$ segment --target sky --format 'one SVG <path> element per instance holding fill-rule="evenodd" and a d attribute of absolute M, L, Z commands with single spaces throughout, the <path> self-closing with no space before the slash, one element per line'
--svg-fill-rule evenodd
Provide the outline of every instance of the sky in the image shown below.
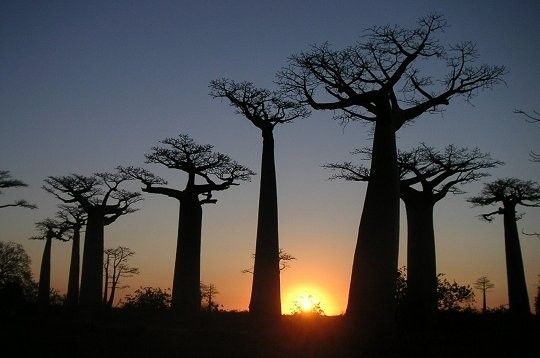
<path fill-rule="evenodd" d="M 456 98 L 442 114 L 424 115 L 398 132 L 398 148 L 409 149 L 422 142 L 440 148 L 450 144 L 479 148 L 507 164 L 491 171 L 492 179 L 512 176 L 529 180 L 540 180 L 540 164 L 529 162 L 529 150 L 540 151 L 540 125 L 527 123 L 512 111 L 540 109 L 540 84 L 539 1 L 473 1 L 248 1 L 232 1 L 50 1 L 3 1 L 0 5 L 0 168 L 29 184 L 28 188 L 6 190 L 0 197 L 1 202 L 22 198 L 38 204 L 39 210 L 3 209 L 0 213 L 0 240 L 22 243 L 32 259 L 32 269 L 37 279 L 44 242 L 27 240 L 36 233 L 32 224 L 54 214 L 58 202 L 40 188 L 47 176 L 112 170 L 118 165 L 142 165 L 181 187 L 185 181 L 181 174 L 144 163 L 144 154 L 161 139 L 186 133 L 202 144 L 210 144 L 258 173 L 263 140 L 258 130 L 223 101 L 210 98 L 208 85 L 211 80 L 224 77 L 273 89 L 276 72 L 287 63 L 287 58 L 317 43 L 328 42 L 336 49 L 356 43 L 370 26 L 393 24 L 412 27 L 418 17 L 434 12 L 444 15 L 450 26 L 440 39 L 447 44 L 470 40 L 478 45 L 479 63 L 507 66 L 506 84 L 481 93 L 469 103 Z M 283 312 L 288 312 L 293 301 L 310 294 L 318 299 L 328 315 L 345 312 L 354 248 L 365 192 L 365 183 L 329 181 L 323 163 L 352 159 L 349 151 L 371 144 L 370 126 L 358 122 L 342 126 L 332 119 L 332 113 L 316 111 L 309 117 L 275 129 L 278 190 L 280 247 L 297 258 L 281 276 Z M 202 282 L 215 284 L 220 293 L 215 299 L 227 309 L 248 309 L 252 275 L 240 272 L 251 265 L 255 244 L 259 176 L 251 181 L 216 195 L 220 202 L 204 207 L 202 249 Z M 435 207 L 435 222 L 438 271 L 462 284 L 469 284 L 486 274 L 496 286 L 488 295 L 489 307 L 507 304 L 503 227 L 500 217 L 490 224 L 477 219 L 484 210 L 470 207 L 465 198 L 479 192 L 483 182 L 466 185 L 467 194 L 446 198 Z M 125 282 L 130 285 L 120 296 L 142 286 L 171 288 L 179 205 L 174 199 L 144 194 L 145 201 L 136 205 L 140 210 L 107 227 L 105 247 L 127 246 L 137 252 L 132 261 L 142 274 Z M 521 242 L 528 289 L 532 303 L 540 272 L 540 239 L 522 236 Z M 52 256 L 52 286 L 62 292 L 66 290 L 70 243 L 54 242 Z M 525 217 L 517 223 L 520 230 L 540 232 L 540 209 L 520 208 Z M 406 265 L 406 220 L 402 204 L 399 266 Z"/>

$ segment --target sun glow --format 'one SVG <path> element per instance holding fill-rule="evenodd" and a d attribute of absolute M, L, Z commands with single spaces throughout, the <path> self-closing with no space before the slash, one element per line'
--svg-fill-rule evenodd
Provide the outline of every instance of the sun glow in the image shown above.
<path fill-rule="evenodd" d="M 285 314 L 306 313 L 315 313 L 329 315 L 339 314 L 333 302 L 333 300 L 320 289 L 314 286 L 298 286 L 300 287 L 295 287 L 286 291 L 285 298 L 282 302 L 282 310 Z"/>

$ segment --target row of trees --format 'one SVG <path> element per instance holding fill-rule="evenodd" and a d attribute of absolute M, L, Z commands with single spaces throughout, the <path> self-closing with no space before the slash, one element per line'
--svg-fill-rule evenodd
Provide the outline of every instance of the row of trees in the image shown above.
<path fill-rule="evenodd" d="M 399 199 L 404 200 L 408 216 L 408 276 L 411 311 L 429 323 L 436 307 L 434 296 L 436 282 L 433 218 L 433 206 L 446 195 L 460 191 L 459 185 L 479 179 L 487 175 L 483 170 L 503 164 L 478 151 L 450 146 L 442 151 L 423 145 L 408 152 L 397 152 L 396 135 L 400 128 L 427 113 L 439 112 L 458 96 L 470 101 L 478 92 L 503 82 L 504 67 L 476 63 L 478 57 L 474 44 L 467 42 L 444 46 L 437 37 L 448 27 L 443 16 L 434 14 L 419 19 L 415 27 L 380 26 L 371 28 L 360 42 L 336 51 L 328 44 L 314 45 L 304 52 L 291 56 L 288 63 L 277 75 L 278 91 L 257 88 L 253 83 L 221 79 L 210 82 L 210 96 L 227 100 L 236 111 L 261 130 L 263 143 L 258 220 L 250 311 L 255 315 L 278 316 L 280 312 L 279 245 L 276 176 L 273 129 L 278 125 L 309 116 L 309 110 L 332 110 L 337 119 L 348 122 L 366 121 L 374 125 L 373 146 L 356 151 L 370 161 L 370 168 L 346 163 L 329 164 L 336 178 L 368 182 L 352 269 L 346 316 L 366 334 L 377 336 L 391 331 L 394 324 L 396 301 L 395 295 L 399 228 Z M 211 193 L 228 188 L 250 178 L 254 173 L 221 153 L 214 153 L 211 146 L 201 146 L 185 135 L 164 140 L 146 155 L 146 161 L 185 172 L 188 178 L 183 189 L 167 186 L 166 182 L 144 168 L 118 167 L 116 173 L 98 173 L 89 177 L 74 174 L 62 177 L 49 177 L 44 188 L 64 203 L 77 205 L 87 216 L 81 285 L 81 304 L 95 306 L 102 302 L 103 258 L 103 228 L 122 215 L 133 212 L 132 205 L 141 199 L 140 194 L 118 188 L 127 180 L 137 180 L 143 184 L 142 192 L 166 195 L 180 202 L 180 215 L 172 297 L 172 307 L 190 314 L 200 310 L 200 254 L 202 205 L 216 202 Z M 504 215 L 511 310 L 518 312 L 528 311 L 523 275 L 515 215 L 515 205 L 539 206 L 540 202 L 538 184 L 511 178 L 498 180 L 487 185 L 481 195 L 469 200 L 476 205 L 490 205 L 501 201 L 504 207 L 495 213 Z M 437 63 L 447 70 L 438 76 L 423 73 L 425 60 Z"/>

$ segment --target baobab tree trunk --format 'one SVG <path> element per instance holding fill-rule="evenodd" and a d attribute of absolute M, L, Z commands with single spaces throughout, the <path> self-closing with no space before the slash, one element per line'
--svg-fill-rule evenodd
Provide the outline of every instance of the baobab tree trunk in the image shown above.
<path fill-rule="evenodd" d="M 104 220 L 103 215 L 98 214 L 88 214 L 84 247 L 82 269 L 80 293 L 80 302 L 81 306 L 96 308 L 102 306 L 103 278 L 103 260 L 104 238 Z"/>
<path fill-rule="evenodd" d="M 49 235 L 47 235 L 41 263 L 39 280 L 38 291 L 38 305 L 40 309 L 45 309 L 49 306 L 50 288 L 50 277 L 51 259 L 51 255 L 52 237 Z"/>
<path fill-rule="evenodd" d="M 274 138 L 271 130 L 263 130 L 263 144 L 259 203 L 255 258 L 251 296 L 249 308 L 251 313 L 257 316 L 276 317 L 281 316 L 280 281 L 279 257 L 278 216 L 276 175 L 274 153 Z"/>
<path fill-rule="evenodd" d="M 74 229 L 72 241 L 72 248 L 70 264 L 67 293 L 66 298 L 66 304 L 73 306 L 78 304 L 79 288 L 80 261 L 80 229 Z"/>
<path fill-rule="evenodd" d="M 410 322 L 421 327 L 425 327 L 433 322 L 437 308 L 437 284 L 436 261 L 435 244 L 433 220 L 433 204 L 429 199 L 425 199 L 421 197 L 416 198 L 408 198 L 404 200 L 406 207 L 408 232 L 407 247 L 407 308 Z"/>
<path fill-rule="evenodd" d="M 179 225 L 176 256 L 174 272 L 172 298 L 172 308 L 177 312 L 188 315 L 196 314 L 200 312 L 200 265 L 201 243 L 202 209 L 198 199 L 197 195 L 193 195 L 180 201 Z"/>
<path fill-rule="evenodd" d="M 392 332 L 394 328 L 395 310 L 395 295 L 398 249 L 399 243 L 399 183 L 395 134 L 395 129 L 390 120 L 381 120 L 376 121 L 374 137 L 370 177 L 359 227 L 357 243 L 354 257 L 347 309 L 347 316 L 357 328 L 359 333 L 367 338 L 378 338 Z"/>
<path fill-rule="evenodd" d="M 506 257 L 507 275 L 509 302 L 509 308 L 512 313 L 519 314 L 530 314 L 530 307 L 525 278 L 524 269 L 515 214 L 515 207 L 504 207 L 504 214 L 505 250 Z"/>

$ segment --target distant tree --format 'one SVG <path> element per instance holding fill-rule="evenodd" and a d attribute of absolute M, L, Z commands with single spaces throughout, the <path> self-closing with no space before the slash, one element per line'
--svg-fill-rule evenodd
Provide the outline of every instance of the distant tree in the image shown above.
<path fill-rule="evenodd" d="M 132 294 L 126 296 L 123 305 L 123 309 L 151 311 L 161 311 L 169 309 L 171 306 L 171 294 L 167 291 L 170 289 L 164 290 L 160 288 L 146 287 L 141 287 Z"/>
<path fill-rule="evenodd" d="M 440 273 L 437 276 L 437 311 L 460 311 L 470 306 L 474 300 L 474 293 L 472 288 L 468 285 L 463 285 L 459 284 L 455 281 L 451 282 L 446 279 L 444 274 Z M 408 301 L 407 295 L 408 297 L 407 272 L 406 267 L 402 267 L 397 271 L 396 288 L 395 296 L 399 306 L 406 306 Z"/>
<path fill-rule="evenodd" d="M 121 172 L 130 177 L 138 180 L 144 185 L 143 192 L 165 195 L 179 201 L 180 209 L 177 244 L 172 293 L 172 310 L 185 314 L 194 314 L 200 311 L 200 263 L 202 212 L 202 205 L 217 203 L 216 199 L 212 198 L 213 192 L 226 190 L 233 186 L 239 185 L 238 181 L 249 181 L 254 173 L 249 169 L 239 164 L 228 156 L 218 152 L 213 152 L 213 146 L 196 144 L 193 139 L 186 135 L 182 134 L 175 138 L 168 138 L 161 141 L 164 146 L 154 146 L 146 156 L 146 162 L 160 164 L 172 169 L 179 170 L 187 174 L 187 183 L 183 189 L 165 187 L 167 182 L 144 169 L 132 167 L 118 168 Z M 202 184 L 196 183 L 200 179 Z"/>
<path fill-rule="evenodd" d="M 115 294 L 117 290 L 129 287 L 130 286 L 119 286 L 120 280 L 134 276 L 139 274 L 139 269 L 136 267 L 131 267 L 128 262 L 135 252 L 128 247 L 120 246 L 119 247 L 106 249 L 104 252 L 105 257 L 104 260 L 104 291 L 103 302 L 107 307 L 112 307 L 114 302 Z"/>
<path fill-rule="evenodd" d="M 39 233 L 39 234 L 29 239 L 35 240 L 46 240 L 41 263 L 38 290 L 38 304 L 41 309 L 45 309 L 50 303 L 50 296 L 51 288 L 50 284 L 51 266 L 51 254 L 52 240 L 55 239 L 65 241 L 63 237 L 66 228 L 58 221 L 48 218 L 34 224 Z"/>
<path fill-rule="evenodd" d="M 376 336 L 392 330 L 394 326 L 395 292 L 395 274 L 397 270 L 399 238 L 399 177 L 397 164 L 396 133 L 403 125 L 411 123 L 425 113 L 439 112 L 455 97 L 463 96 L 468 101 L 478 92 L 502 82 L 504 67 L 482 65 L 476 66 L 477 50 L 470 41 L 444 47 L 437 37 L 448 27 L 445 20 L 441 15 L 434 14 L 420 18 L 415 28 L 409 29 L 391 25 L 373 27 L 361 38 L 361 42 L 340 50 L 333 50 L 328 44 L 314 45 L 307 51 L 290 57 L 289 64 L 278 75 L 278 82 L 291 99 L 317 110 L 337 111 L 337 118 L 346 121 L 362 120 L 374 124 L 373 155 L 370 171 L 372 178 L 368 184 L 358 234 L 357 244 L 354 257 L 346 315 L 366 334 Z M 422 72 L 429 68 L 425 60 L 439 60 L 438 64 L 448 69 L 438 78 Z"/>
<path fill-rule="evenodd" d="M 525 117 L 527 122 L 532 123 L 540 123 L 540 112 L 533 110 L 531 114 L 531 112 L 526 112 L 522 110 L 516 109 L 514 113 L 522 115 Z M 540 154 L 537 153 L 532 150 L 530 152 L 530 157 L 531 161 L 536 162 L 540 162 Z"/>
<path fill-rule="evenodd" d="M 12 178 L 10 172 L 4 170 L 0 170 L 0 194 L 2 194 L 1 189 L 21 187 L 27 187 L 27 184 L 19 180 Z M 23 207 L 31 209 L 35 209 L 38 207 L 34 204 L 30 204 L 25 200 L 16 200 L 15 202 L 7 204 L 0 204 L 0 208 L 13 207 Z"/>
<path fill-rule="evenodd" d="M 140 193 L 128 191 L 119 187 L 132 178 L 119 172 L 115 173 L 103 172 L 88 176 L 73 174 L 66 176 L 55 177 L 51 176 L 46 179 L 43 188 L 61 201 L 67 204 L 78 204 L 87 215 L 86 231 L 85 235 L 80 290 L 80 305 L 96 308 L 102 306 L 103 290 L 103 262 L 104 240 L 104 227 L 116 221 L 119 217 L 137 211 L 130 206 L 142 199 Z"/>
<path fill-rule="evenodd" d="M 84 225 L 86 225 L 87 215 L 85 211 L 80 207 L 64 205 L 60 205 L 60 210 L 57 214 L 57 218 L 67 230 L 65 234 L 72 242 L 72 246 L 68 281 L 68 285 L 65 303 L 72 306 L 77 305 L 79 300 L 80 259 L 80 233 Z"/>
<path fill-rule="evenodd" d="M 218 311 L 220 306 L 215 301 L 215 297 L 219 292 L 214 284 L 205 284 L 201 282 L 200 284 L 202 307 L 206 307 L 205 308 L 207 312 Z"/>
<path fill-rule="evenodd" d="M 475 281 L 474 286 L 478 290 L 482 291 L 483 300 L 482 311 L 484 314 L 487 312 L 487 308 L 486 293 L 495 286 L 486 276 L 482 276 Z"/>
<path fill-rule="evenodd" d="M 288 253 L 282 249 L 279 249 L 279 270 L 282 271 L 285 269 L 290 267 L 290 261 L 295 260 L 297 258 L 293 256 Z M 253 265 L 251 268 L 245 269 L 240 272 L 244 273 L 248 273 L 253 274 L 254 270 L 254 269 Z M 255 258 L 255 254 L 253 254 L 253 258 Z"/>
<path fill-rule="evenodd" d="M 449 144 L 441 151 L 423 144 L 409 151 L 399 151 L 397 160 L 400 180 L 400 196 L 405 204 L 407 215 L 407 227 L 408 231 L 407 244 L 408 311 L 417 325 L 424 325 L 432 322 L 437 308 L 437 280 L 435 238 L 433 218 L 435 204 L 449 194 L 463 194 L 462 186 L 489 175 L 485 170 L 502 164 L 502 162 L 492 159 L 489 154 L 483 153 L 478 149 L 459 148 Z M 349 162 L 327 164 L 323 166 L 334 171 L 330 179 L 341 179 L 357 181 L 369 181 L 371 176 L 367 167 Z M 372 160 L 372 151 L 368 148 L 354 150 L 353 154 L 362 155 L 365 160 Z"/>
<path fill-rule="evenodd" d="M 226 98 L 235 109 L 261 131 L 263 142 L 259 205 L 255 257 L 251 297 L 249 306 L 251 314 L 277 316 L 281 315 L 279 254 L 278 215 L 276 174 L 274 154 L 274 128 L 279 124 L 289 123 L 298 118 L 305 117 L 310 113 L 298 102 L 285 100 L 279 93 L 255 87 L 252 82 L 237 82 L 227 79 L 215 80 L 210 83 L 211 96 L 215 98 Z"/>
<path fill-rule="evenodd" d="M 311 294 L 294 301 L 293 302 L 292 314 L 295 315 L 321 316 L 325 316 L 325 313 L 321 306 L 320 302 L 315 300 L 315 299 Z"/>
<path fill-rule="evenodd" d="M 0 312 L 11 312 L 17 308 L 15 307 L 33 299 L 35 288 L 35 284 L 32 279 L 32 274 L 30 266 L 31 260 L 21 244 L 9 241 L 9 242 L 0 241 Z"/>
<path fill-rule="evenodd" d="M 530 307 L 526 283 L 518 231 L 516 222 L 521 216 L 516 215 L 516 206 L 520 205 L 530 207 L 540 207 L 540 185 L 532 181 L 525 181 L 514 178 L 504 178 L 485 184 L 479 196 L 474 197 L 467 199 L 475 206 L 488 206 L 501 203 L 503 207 L 499 207 L 496 211 L 481 215 L 483 219 L 489 222 L 493 220 L 493 215 L 503 215 L 504 221 L 504 231 L 507 275 L 509 302 L 509 309 L 512 313 L 519 314 L 530 314 Z"/>

